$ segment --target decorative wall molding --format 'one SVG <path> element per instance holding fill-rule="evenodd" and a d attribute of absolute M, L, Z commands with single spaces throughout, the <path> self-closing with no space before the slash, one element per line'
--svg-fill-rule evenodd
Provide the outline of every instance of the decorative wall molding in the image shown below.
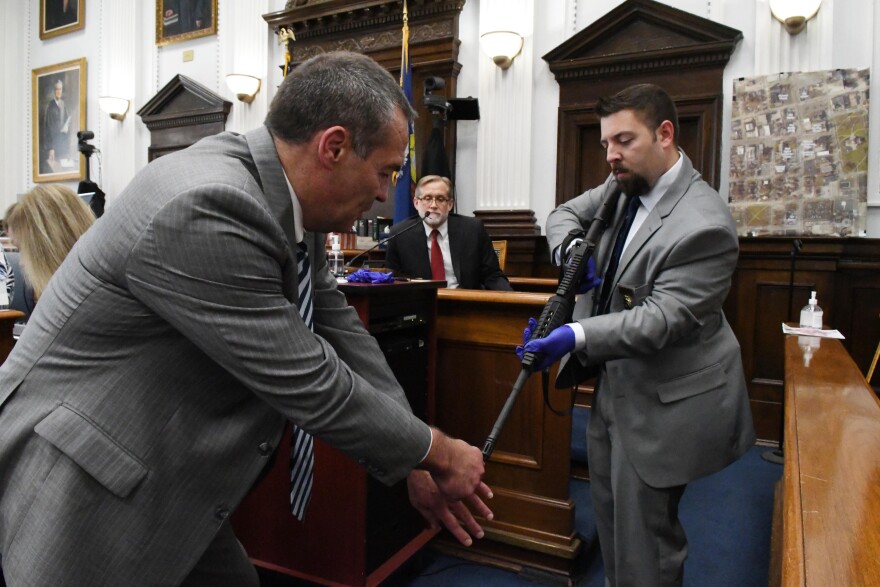
<path fill-rule="evenodd" d="M 297 54 L 294 50 L 299 44 L 312 39 L 344 36 L 348 38 L 358 37 L 357 31 L 368 31 L 368 37 L 383 29 L 396 30 L 399 40 L 402 23 L 403 0 L 331 0 L 319 1 L 288 2 L 284 10 L 264 15 L 264 19 L 277 32 L 282 27 L 294 30 L 296 41 L 291 43 L 293 59 L 298 60 Z M 412 36 L 415 22 L 419 21 L 448 19 L 452 25 L 447 34 L 457 35 L 457 19 L 466 0 L 408 0 L 407 7 Z"/>
<path fill-rule="evenodd" d="M 400 29 L 396 29 L 379 33 L 368 32 L 356 37 L 323 40 L 319 39 L 302 39 L 297 36 L 297 41 L 293 44 L 292 63 L 300 63 L 316 55 L 333 51 L 344 50 L 362 53 L 368 53 L 391 48 L 398 49 L 402 44 L 402 33 Z M 423 42 L 453 37 L 455 31 L 450 20 L 434 23 L 410 26 L 410 43 L 414 45 Z"/>

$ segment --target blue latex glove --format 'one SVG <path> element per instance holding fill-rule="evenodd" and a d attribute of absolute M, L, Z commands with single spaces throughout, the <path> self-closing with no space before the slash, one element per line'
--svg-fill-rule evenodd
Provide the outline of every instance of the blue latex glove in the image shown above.
<path fill-rule="evenodd" d="M 521 362 L 522 361 L 524 352 L 523 348 L 528 342 L 531 337 L 532 333 L 537 325 L 536 319 L 530 316 L 527 326 L 524 330 L 523 335 L 523 344 L 516 347 L 516 353 Z"/>
<path fill-rule="evenodd" d="M 545 370 L 575 349 L 576 341 L 574 331 L 567 325 L 563 325 L 555 329 L 545 338 L 528 341 L 537 323 L 534 318 L 530 318 L 527 327 L 524 331 L 523 346 L 516 346 L 517 355 L 521 361 L 525 352 L 540 353 L 544 356 L 539 364 L 533 367 L 533 371 Z"/>
<path fill-rule="evenodd" d="M 578 294 L 585 294 L 602 283 L 602 279 L 596 275 L 596 268 L 594 258 L 591 256 L 588 260 L 587 271 L 578 285 Z"/>
<path fill-rule="evenodd" d="M 366 283 L 393 283 L 394 281 L 393 273 L 374 272 L 362 269 L 349 274 L 346 278 L 347 282 Z"/>

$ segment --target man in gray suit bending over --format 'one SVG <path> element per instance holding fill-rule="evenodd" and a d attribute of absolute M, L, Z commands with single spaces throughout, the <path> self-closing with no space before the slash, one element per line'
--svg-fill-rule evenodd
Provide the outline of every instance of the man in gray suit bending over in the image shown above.
<path fill-rule="evenodd" d="M 370 58 L 347 53 L 326 54 L 302 64 L 282 82 L 264 126 L 243 135 L 223 133 L 156 160 L 139 173 L 102 218 L 77 243 L 44 292 L 24 334 L 0 372 L 0 562 L 9 585 L 257 585 L 256 574 L 230 528 L 229 517 L 271 459 L 287 419 L 345 452 L 386 484 L 408 477 L 411 500 L 432 524 L 444 523 L 464 544 L 483 533 L 465 505 L 488 517 L 481 451 L 426 425 L 413 415 L 375 340 L 367 333 L 328 272 L 321 232 L 346 230 L 376 200 L 385 200 L 391 174 L 402 165 L 411 109 L 394 78 Z"/>
<path fill-rule="evenodd" d="M 678 505 L 688 482 L 725 468 L 754 444 L 755 438 L 738 343 L 722 311 L 738 256 L 738 235 L 724 200 L 704 181 L 677 145 L 679 128 L 675 106 L 668 94 L 657 86 L 642 83 L 598 102 L 602 143 L 612 173 L 604 184 L 560 205 L 547 219 L 547 238 L 552 251 L 557 250 L 571 230 L 587 227 L 605 197 L 619 185 L 623 193 L 614 219 L 594 252 L 604 283 L 578 299 L 572 323 L 557 328 L 545 338 L 527 343 L 525 350 L 546 353 L 545 366 L 571 353 L 559 372 L 562 383 L 580 383 L 589 367 L 601 367 L 588 429 L 588 454 L 592 499 L 608 585 L 641 587 L 682 585 L 687 539 L 678 518 Z"/>

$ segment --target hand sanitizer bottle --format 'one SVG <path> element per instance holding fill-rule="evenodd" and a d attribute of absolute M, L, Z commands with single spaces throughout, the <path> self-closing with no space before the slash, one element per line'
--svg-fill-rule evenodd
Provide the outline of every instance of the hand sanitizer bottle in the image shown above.
<path fill-rule="evenodd" d="M 807 305 L 802 308 L 800 315 L 800 327 L 821 329 L 823 325 L 823 311 L 817 304 L 816 291 L 811 291 L 811 297 Z"/>
<path fill-rule="evenodd" d="M 328 255 L 328 262 L 331 273 L 336 277 L 340 277 L 344 276 L 344 256 L 340 246 L 340 238 L 338 234 L 331 234 L 331 250 Z"/>

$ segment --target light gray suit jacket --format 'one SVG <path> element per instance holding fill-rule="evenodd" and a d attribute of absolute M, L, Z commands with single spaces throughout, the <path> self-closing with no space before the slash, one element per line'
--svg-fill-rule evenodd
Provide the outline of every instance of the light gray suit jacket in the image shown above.
<path fill-rule="evenodd" d="M 621 258 L 613 283 L 609 313 L 592 317 L 592 308 L 602 286 L 578 298 L 574 314 L 586 333 L 586 351 L 563 363 L 560 377 L 580 380 L 588 367 L 606 364 L 600 394 L 611 394 L 625 448 L 639 475 L 655 488 L 679 485 L 722 469 L 754 444 L 755 437 L 738 343 L 722 311 L 738 256 L 738 240 L 733 221 L 723 200 L 698 174 L 684 153 L 683 165 L 677 177 L 633 237 Z M 559 206 L 548 218 L 547 229 L 551 252 L 560 245 L 570 230 L 589 225 L 612 181 L 610 175 L 605 184 Z M 614 224 L 605 231 L 595 252 L 599 274 L 603 276 L 618 229 L 625 215 L 625 198 L 620 198 Z"/>
<path fill-rule="evenodd" d="M 386 484 L 400 479 L 425 456 L 430 444 L 430 429 L 415 417 L 375 341 L 364 329 L 328 271 L 321 235 L 306 235 L 313 260 L 315 334 L 308 331 L 297 309 L 297 262 L 292 247 L 294 229 L 291 199 L 271 136 L 264 126 L 243 136 L 227 133 L 207 138 L 191 148 L 156 160 L 139 173 L 106 214 L 80 239 L 49 284 L 17 346 L 0 370 L 0 556 L 9 585 L 170 585 L 180 583 L 266 465 L 279 441 L 286 417 L 348 454 Z"/>

